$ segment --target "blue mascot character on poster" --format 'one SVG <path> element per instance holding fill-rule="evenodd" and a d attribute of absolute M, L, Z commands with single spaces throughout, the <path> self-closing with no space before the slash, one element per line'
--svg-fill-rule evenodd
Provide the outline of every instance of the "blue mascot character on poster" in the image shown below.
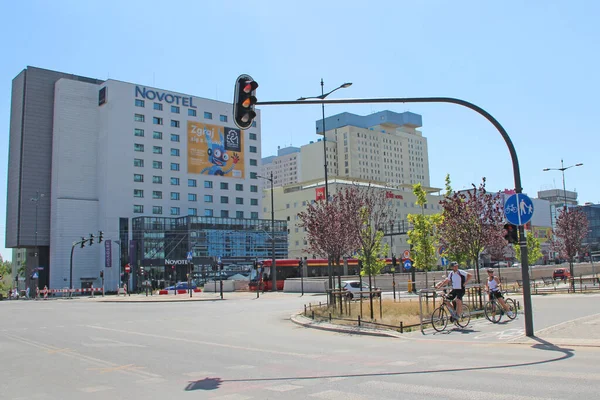
<path fill-rule="evenodd" d="M 213 141 L 209 132 L 205 131 L 205 135 L 208 149 L 207 148 L 208 159 L 212 166 L 204 168 L 201 172 L 201 174 L 224 176 L 234 170 L 236 165 L 240 159 L 237 153 L 233 152 L 231 159 L 233 163 L 227 168 L 225 168 L 230 157 L 226 148 L 225 147 L 222 132 L 219 130 L 219 141 Z"/>

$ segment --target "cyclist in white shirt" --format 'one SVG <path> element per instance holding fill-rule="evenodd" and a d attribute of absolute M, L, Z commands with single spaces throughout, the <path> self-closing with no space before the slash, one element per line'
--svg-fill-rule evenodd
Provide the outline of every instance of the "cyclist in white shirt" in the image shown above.
<path fill-rule="evenodd" d="M 511 312 L 504 299 L 501 290 L 501 285 L 499 279 L 494 275 L 494 271 L 491 267 L 487 270 L 488 274 L 488 278 L 486 281 L 486 291 L 488 292 L 490 301 L 494 298 L 496 298 L 504 310 L 512 317 Z"/>
<path fill-rule="evenodd" d="M 451 292 L 446 298 L 446 303 L 452 312 L 454 309 L 452 305 L 452 301 L 456 300 L 456 313 L 461 316 L 462 312 L 462 299 L 465 293 L 465 286 L 472 276 L 471 274 L 462 270 L 459 270 L 459 264 L 456 262 L 451 262 L 452 271 L 450 273 L 444 280 L 436 285 L 437 289 L 449 283 L 451 284 L 452 288 Z"/>

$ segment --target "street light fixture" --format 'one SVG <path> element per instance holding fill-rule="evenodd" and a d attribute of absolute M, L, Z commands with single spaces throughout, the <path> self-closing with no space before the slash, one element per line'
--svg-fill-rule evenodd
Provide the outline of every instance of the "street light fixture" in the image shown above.
<path fill-rule="evenodd" d="M 270 181 L 271 191 L 271 239 L 272 245 L 271 250 L 272 262 L 271 269 L 272 291 L 277 291 L 276 278 L 276 270 L 275 247 L 275 236 L 274 201 L 273 178 L 273 171 L 270 172 L 270 177 L 261 176 L 260 174 L 256 176 Z"/>
<path fill-rule="evenodd" d="M 325 198 L 327 204 L 329 198 L 328 193 L 328 168 L 327 157 L 325 127 L 325 120 L 324 103 L 322 103 L 322 126 L 323 132 L 324 154 L 324 169 L 325 191 Z M 324 93 L 324 82 L 321 78 L 321 95 L 314 97 L 301 97 L 296 100 L 300 101 L 314 99 L 322 100 L 326 98 L 331 94 L 340 89 L 351 87 L 352 83 L 348 82 L 343 84 L 327 93 Z"/>
<path fill-rule="evenodd" d="M 564 172 L 569 169 L 575 167 L 582 166 L 583 164 L 584 163 L 579 163 L 569 166 L 565 167 L 563 161 L 563 159 L 561 159 L 561 168 L 544 168 L 543 170 L 544 172 L 549 171 L 555 170 L 556 171 L 561 171 L 562 175 L 563 188 L 564 204 L 564 208 L 566 211 L 567 207 L 566 189 L 565 180 L 565 176 Z"/>

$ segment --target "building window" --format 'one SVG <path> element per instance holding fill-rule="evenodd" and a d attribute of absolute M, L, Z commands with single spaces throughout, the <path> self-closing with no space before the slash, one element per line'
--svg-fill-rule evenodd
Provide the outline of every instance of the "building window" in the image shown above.
<path fill-rule="evenodd" d="M 213 201 L 213 195 L 204 195 L 204 202 L 207 203 L 212 203 Z"/>
<path fill-rule="evenodd" d="M 257 140 L 257 134 L 255 133 L 249 133 L 249 139 L 252 140 Z"/>
<path fill-rule="evenodd" d="M 244 200 L 243 202 L 244 199 L 240 197 L 236 197 L 236 204 L 240 205 L 244 204 Z"/>
<path fill-rule="evenodd" d="M 171 137 L 171 141 L 176 142 L 180 142 L 180 135 L 176 134 L 171 134 L 170 137 Z"/>
<path fill-rule="evenodd" d="M 170 126 L 173 127 L 178 128 L 180 126 L 180 122 L 177 120 L 171 120 L 170 122 Z"/>
<path fill-rule="evenodd" d="M 188 109 L 188 116 L 193 116 L 194 118 L 197 114 L 195 109 Z"/>
<path fill-rule="evenodd" d="M 178 207 L 171 207 L 170 210 L 170 215 L 180 215 L 180 208 Z"/>
<path fill-rule="evenodd" d="M 180 200 L 180 193 L 178 192 L 171 192 L 170 195 L 170 199 L 173 200 L 178 200 L 176 201 Z"/>
<path fill-rule="evenodd" d="M 251 200 L 251 205 L 254 206 L 258 206 L 258 200 L 259 199 L 253 198 Z"/>
<path fill-rule="evenodd" d="M 142 182 L 144 181 L 143 176 L 142 174 L 134 174 L 134 182 Z"/>
<path fill-rule="evenodd" d="M 250 153 L 257 153 L 257 147 L 255 146 L 250 146 L 249 149 Z"/>
<path fill-rule="evenodd" d="M 251 212 L 251 219 L 258 219 L 258 212 Z"/>
<path fill-rule="evenodd" d="M 179 114 L 180 112 L 180 107 L 178 106 L 171 105 L 171 112 L 174 113 L 175 113 Z"/>
<path fill-rule="evenodd" d="M 138 107 L 145 107 L 145 103 L 144 100 L 139 99 L 135 99 L 135 106 Z"/>
<path fill-rule="evenodd" d="M 254 193 L 258 192 L 258 186 L 256 185 L 251 185 L 251 192 L 255 192 Z"/>
<path fill-rule="evenodd" d="M 221 196 L 220 199 L 220 203 L 223 204 L 227 204 L 229 203 L 228 199 L 229 200 L 227 196 Z"/>
<path fill-rule="evenodd" d="M 228 190 L 228 183 L 224 182 L 221 182 L 220 185 L 220 189 L 223 190 Z"/>
<path fill-rule="evenodd" d="M 236 184 L 235 187 L 236 191 L 243 191 L 243 184 Z"/>
<path fill-rule="evenodd" d="M 212 119 L 212 113 L 208 112 L 204 112 L 204 118 L 207 119 Z"/>
<path fill-rule="evenodd" d="M 144 167 L 144 160 L 142 159 L 134 159 L 134 166 L 137 167 Z"/>
<path fill-rule="evenodd" d="M 212 217 L 213 215 L 213 209 L 205 209 L 204 211 L 204 215 L 207 216 Z"/>
<path fill-rule="evenodd" d="M 152 198 L 155 199 L 162 199 L 162 191 L 153 191 Z"/>
<path fill-rule="evenodd" d="M 140 189 L 134 189 L 134 197 L 141 198 L 145 197 L 144 196 L 144 191 Z"/>
<path fill-rule="evenodd" d="M 257 166 L 257 160 L 255 159 L 250 159 L 249 162 L 250 162 L 250 166 Z"/>
<path fill-rule="evenodd" d="M 204 188 L 213 188 L 213 182 L 211 181 L 204 181 Z"/>
<path fill-rule="evenodd" d="M 236 218 L 241 219 L 245 218 L 244 217 L 244 212 L 242 211 L 236 211 Z"/>
<path fill-rule="evenodd" d="M 171 148 L 171 156 L 180 156 L 180 150 L 175 148 Z"/>
<path fill-rule="evenodd" d="M 153 168 L 156 169 L 162 169 L 162 162 L 160 161 L 153 161 Z"/>
<path fill-rule="evenodd" d="M 257 179 L 257 173 L 255 172 L 250 172 L 250 179 Z"/>
<path fill-rule="evenodd" d="M 191 201 L 196 202 L 197 200 L 197 195 L 193 193 L 188 193 L 188 201 Z"/>
<path fill-rule="evenodd" d="M 145 122 L 145 116 L 142 114 L 135 114 L 134 117 L 134 121 L 139 122 Z"/>
<path fill-rule="evenodd" d="M 153 107 L 155 111 L 156 110 L 161 111 L 163 110 L 163 105 L 160 103 L 154 103 Z"/>
<path fill-rule="evenodd" d="M 153 206 L 153 214 L 161 215 L 162 213 L 162 206 Z"/>
<path fill-rule="evenodd" d="M 162 176 L 153 176 L 153 183 L 156 184 L 162 184 Z"/>
<path fill-rule="evenodd" d="M 225 115 L 220 115 L 220 121 L 223 122 L 227 122 L 228 120 L 227 116 Z"/>
<path fill-rule="evenodd" d="M 170 180 L 171 185 L 175 185 L 176 186 L 180 185 L 180 179 L 175 177 L 171 177 Z"/>
<path fill-rule="evenodd" d="M 221 218 L 229 218 L 229 211 L 227 210 L 221 210 L 220 214 Z"/>
<path fill-rule="evenodd" d="M 170 165 L 170 169 L 173 171 L 179 171 L 180 169 L 180 164 L 178 163 L 171 163 Z"/>
<path fill-rule="evenodd" d="M 153 153 L 156 154 L 162 154 L 162 147 L 160 146 L 153 146 Z"/>
<path fill-rule="evenodd" d="M 163 137 L 163 136 L 162 132 L 156 131 L 154 131 L 153 134 L 153 139 L 162 139 Z"/>
<path fill-rule="evenodd" d="M 187 214 L 190 216 L 196 216 L 197 214 L 197 209 L 195 208 L 188 208 L 188 210 Z"/>
<path fill-rule="evenodd" d="M 135 143 L 134 144 L 134 150 L 138 152 L 144 152 L 144 146 L 143 144 Z"/>
<path fill-rule="evenodd" d="M 163 119 L 159 117 L 153 117 L 153 124 L 160 125 L 164 124 L 163 123 Z"/>
<path fill-rule="evenodd" d="M 144 208 L 143 205 L 133 205 L 133 212 L 136 213 L 142 213 L 144 212 Z"/>
<path fill-rule="evenodd" d="M 144 131 L 145 130 L 141 129 L 136 128 L 135 130 L 134 128 L 134 136 L 140 137 L 144 137 Z"/>
<path fill-rule="evenodd" d="M 197 187 L 197 183 L 196 179 L 188 179 L 188 187 Z"/>

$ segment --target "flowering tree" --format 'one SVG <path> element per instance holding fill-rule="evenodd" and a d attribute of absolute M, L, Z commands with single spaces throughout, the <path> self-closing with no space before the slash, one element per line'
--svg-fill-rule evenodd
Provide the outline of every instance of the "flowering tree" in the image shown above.
<path fill-rule="evenodd" d="M 574 276 L 573 260 L 576 255 L 584 250 L 583 242 L 587 236 L 588 232 L 588 221 L 586 216 L 581 210 L 575 209 L 566 209 L 558 215 L 556 223 L 556 228 L 554 232 L 554 237 L 551 241 L 551 249 L 557 252 L 563 257 L 569 260 L 571 276 Z M 574 289 L 574 281 L 572 283 Z"/>
<path fill-rule="evenodd" d="M 486 247 L 495 248 L 504 246 L 506 242 L 504 238 L 504 217 L 499 195 L 494 195 L 487 192 L 485 187 L 486 179 L 482 178 L 482 183 L 477 187 L 473 184 L 473 189 L 466 192 L 451 192 L 449 177 L 447 179 L 447 194 L 441 203 L 443 208 L 443 219 L 439 227 L 440 241 L 446 248 L 447 253 L 451 255 L 457 254 L 463 256 L 472 261 L 475 267 L 478 283 L 481 283 L 478 263 L 481 253 Z"/>
<path fill-rule="evenodd" d="M 442 218 L 441 214 L 425 215 L 424 210 L 424 206 L 427 202 L 426 194 L 420 183 L 413 186 L 413 192 L 417 198 L 416 203 L 421 209 L 421 214 L 408 214 L 408 220 L 414 228 L 408 231 L 409 243 L 413 246 L 414 254 L 415 268 L 427 271 L 433 267 L 437 260 L 436 249 L 437 237 L 437 227 L 441 222 Z M 426 286 L 428 286 L 427 277 L 426 273 Z"/>
<path fill-rule="evenodd" d="M 354 228 L 360 213 L 361 207 L 358 197 L 358 189 L 354 187 L 348 187 L 337 192 L 330 201 L 320 200 L 308 205 L 305 211 L 299 213 L 300 227 L 306 228 L 306 239 L 308 244 L 305 251 L 327 259 L 335 263 L 339 270 L 341 259 L 354 253 L 359 245 L 358 237 Z M 330 285 L 332 285 L 331 277 L 333 272 L 329 269 Z"/>

